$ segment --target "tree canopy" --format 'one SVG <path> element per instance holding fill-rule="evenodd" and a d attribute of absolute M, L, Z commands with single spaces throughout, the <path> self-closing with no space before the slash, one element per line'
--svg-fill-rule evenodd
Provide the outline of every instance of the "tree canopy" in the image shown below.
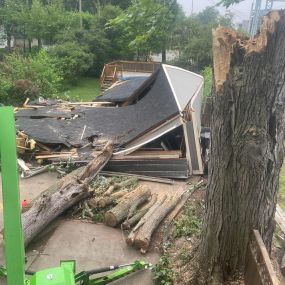
<path fill-rule="evenodd" d="M 187 17 L 176 0 L 90 0 L 82 1 L 82 12 L 79 13 L 78 0 L 0 0 L 0 26 L 4 28 L 4 36 L 7 40 L 8 52 L 23 53 L 23 56 L 40 52 L 42 48 L 46 49 L 47 55 L 55 59 L 55 64 L 50 67 L 55 68 L 63 81 L 73 82 L 81 75 L 99 76 L 105 63 L 118 59 L 131 60 L 151 60 L 154 53 L 160 53 L 164 61 L 201 73 L 204 68 L 211 66 L 212 53 L 211 30 L 219 25 L 232 26 L 232 14 L 221 16 L 216 8 L 208 7 L 202 12 Z M 178 56 L 170 62 L 166 55 L 166 50 L 174 51 Z M 16 40 L 16 47 L 12 45 L 12 40 Z M 26 61 L 15 61 L 20 65 Z"/>

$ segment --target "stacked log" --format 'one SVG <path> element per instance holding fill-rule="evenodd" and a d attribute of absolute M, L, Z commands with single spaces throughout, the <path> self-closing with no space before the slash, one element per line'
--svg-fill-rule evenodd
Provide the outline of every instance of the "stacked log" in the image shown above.
<path fill-rule="evenodd" d="M 159 198 L 144 216 L 133 229 L 128 236 L 127 241 L 128 244 L 140 249 L 142 252 L 146 252 L 150 245 L 152 235 L 155 230 L 163 220 L 175 207 L 181 198 L 184 192 L 183 188 L 181 187 L 172 195 L 167 196 L 165 195 Z"/>
<path fill-rule="evenodd" d="M 105 221 L 106 225 L 113 227 L 117 226 L 118 224 L 127 218 L 130 214 L 135 212 L 136 208 L 141 205 L 149 199 L 151 195 L 151 192 L 149 188 L 145 186 L 139 186 L 139 187 L 129 193 L 125 195 L 121 198 L 119 203 L 114 208 L 109 211 L 106 212 L 105 217 Z"/>

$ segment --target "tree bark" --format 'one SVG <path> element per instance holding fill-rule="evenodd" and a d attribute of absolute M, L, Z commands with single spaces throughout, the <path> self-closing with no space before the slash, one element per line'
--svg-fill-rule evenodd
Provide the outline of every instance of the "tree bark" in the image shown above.
<path fill-rule="evenodd" d="M 109 211 L 105 213 L 105 221 L 106 225 L 113 227 L 117 226 L 118 224 L 128 217 L 130 211 L 135 207 L 142 204 L 143 203 L 148 200 L 148 199 L 151 195 L 150 189 L 148 187 L 144 186 L 139 186 L 139 187 L 122 197 L 119 204 Z"/>
<path fill-rule="evenodd" d="M 108 143 L 106 146 L 86 167 L 82 167 L 74 171 L 63 178 L 56 184 L 48 189 L 33 201 L 32 202 L 32 206 L 22 214 L 22 220 L 25 243 L 25 246 L 54 219 L 67 209 L 86 197 L 90 194 L 88 185 L 106 164 L 111 157 L 112 153 L 112 144 Z"/>
<path fill-rule="evenodd" d="M 132 218 L 126 220 L 122 225 L 122 228 L 126 230 L 128 230 L 140 220 L 149 210 L 156 202 L 157 200 L 157 194 L 153 194 L 150 202 L 142 209 L 137 213 L 131 217 Z"/>
<path fill-rule="evenodd" d="M 211 139 L 209 176 L 206 199 L 206 212 L 203 224 L 200 247 L 198 251 L 199 275 L 199 284 L 216 284 L 215 281 L 221 282 L 244 271 L 246 250 L 249 242 L 251 230 L 255 229 L 259 231 L 268 250 L 270 251 L 275 223 L 274 219 L 279 183 L 279 174 L 283 159 L 283 145 L 285 81 L 285 11 L 273 11 L 265 17 L 259 34 L 253 40 L 245 40 L 237 39 L 236 33 L 222 27 L 213 32 L 214 74 L 214 87 L 213 112 L 211 126 Z"/>
<path fill-rule="evenodd" d="M 119 199 L 123 197 L 124 196 L 129 193 L 129 191 L 128 189 L 125 189 L 121 190 L 112 194 L 111 196 L 104 197 L 100 197 L 97 201 L 97 205 L 99 208 L 103 208 L 114 203 L 119 202 Z"/>

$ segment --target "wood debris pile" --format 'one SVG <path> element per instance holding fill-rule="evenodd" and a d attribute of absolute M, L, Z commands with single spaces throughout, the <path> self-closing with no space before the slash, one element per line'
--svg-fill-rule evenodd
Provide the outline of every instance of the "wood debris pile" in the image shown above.
<path fill-rule="evenodd" d="M 119 227 L 126 232 L 126 243 L 139 249 L 144 253 L 148 250 L 151 244 L 151 239 L 154 232 L 165 218 L 177 205 L 185 192 L 182 187 L 172 193 L 164 192 L 168 194 L 155 193 L 147 185 L 140 185 L 138 179 L 134 177 L 117 177 L 107 178 L 103 176 L 99 176 L 94 183 L 94 196 L 76 206 L 71 210 L 71 214 L 78 218 L 86 218 L 96 222 L 104 222 L 107 226 L 114 227 Z"/>

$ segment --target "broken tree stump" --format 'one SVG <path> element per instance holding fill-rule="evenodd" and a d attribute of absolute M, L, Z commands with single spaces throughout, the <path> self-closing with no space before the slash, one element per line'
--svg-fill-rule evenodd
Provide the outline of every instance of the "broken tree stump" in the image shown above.
<path fill-rule="evenodd" d="M 130 209 L 132 209 L 134 204 L 135 206 L 140 205 L 146 201 L 148 200 L 151 195 L 151 191 L 148 187 L 143 185 L 138 187 L 134 190 L 122 197 L 118 205 L 109 211 L 105 213 L 105 221 L 106 225 L 113 227 L 117 226 L 117 225 L 125 219 L 126 219 L 129 213 Z"/>
<path fill-rule="evenodd" d="M 172 195 L 167 197 L 166 199 L 159 204 L 157 206 L 155 209 L 151 209 L 149 214 L 144 217 L 142 223 L 140 222 L 133 230 L 130 234 L 127 240 L 128 244 L 130 244 L 139 249 L 143 252 L 147 251 L 150 245 L 152 235 L 155 230 L 167 215 L 169 213 L 172 211 L 180 200 L 185 190 L 181 187 Z"/>
<path fill-rule="evenodd" d="M 32 201 L 32 207 L 22 214 L 22 220 L 25 243 L 25 246 L 52 221 L 64 211 L 88 196 L 90 194 L 88 185 L 96 176 L 112 156 L 112 143 L 108 142 L 104 149 L 90 161 L 86 167 L 82 167 L 68 174 L 57 183 L 48 189 L 38 197 Z"/>

